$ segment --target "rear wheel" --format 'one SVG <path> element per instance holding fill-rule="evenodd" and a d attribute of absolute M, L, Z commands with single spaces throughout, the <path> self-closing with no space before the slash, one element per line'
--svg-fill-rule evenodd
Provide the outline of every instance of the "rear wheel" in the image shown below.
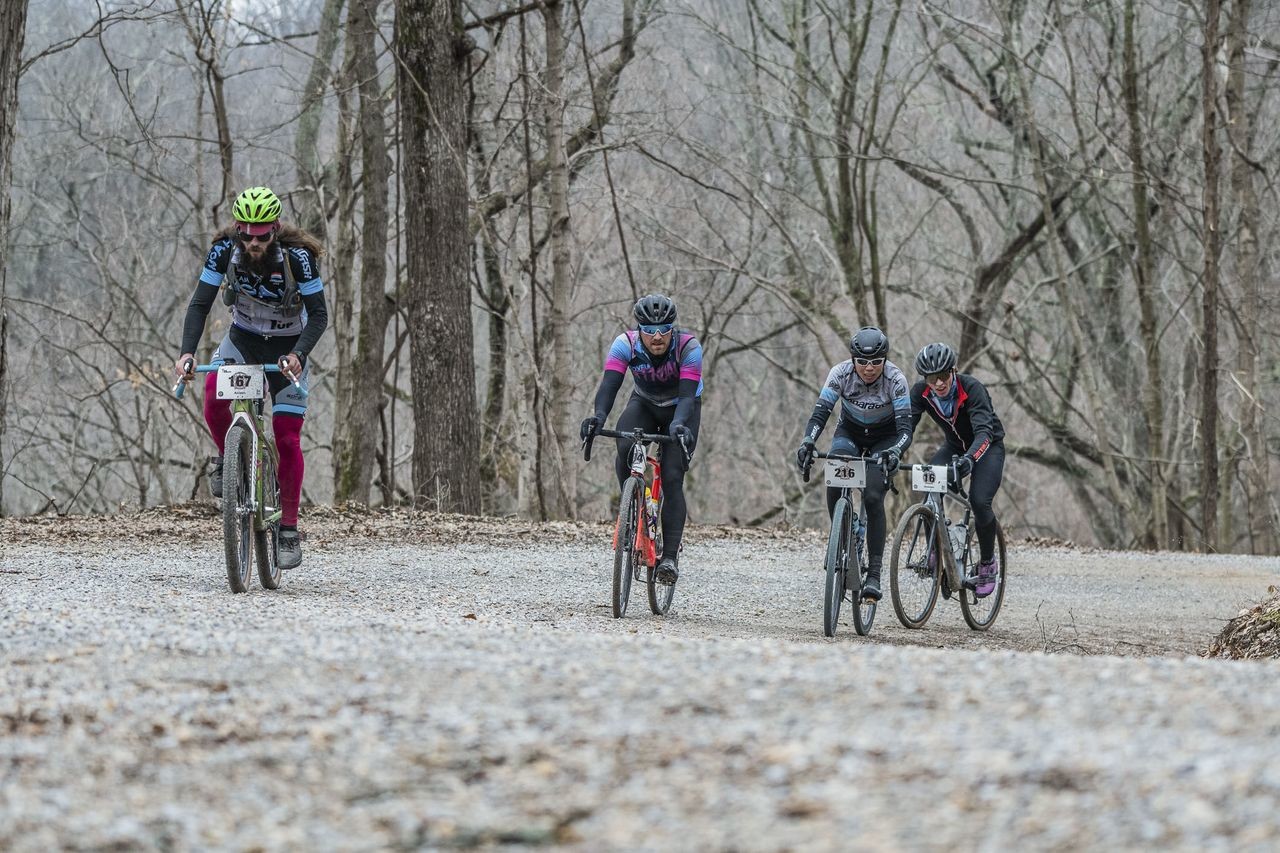
<path fill-rule="evenodd" d="M 238 593 L 246 591 L 251 568 L 250 557 L 253 522 L 251 507 L 252 486 L 251 469 L 252 440 L 249 431 L 241 424 L 235 424 L 227 432 L 224 455 L 222 511 L 224 531 L 225 559 L 229 584 L 232 591 Z"/>
<path fill-rule="evenodd" d="M 994 623 L 1002 605 L 1005 588 L 1007 563 L 1005 542 L 1002 529 L 997 522 L 995 533 L 995 554 L 998 562 L 994 589 L 988 596 L 978 597 L 976 592 L 966 580 L 976 575 L 979 558 L 977 552 L 976 532 L 971 527 L 969 532 L 968 555 L 964 569 L 966 578 L 965 586 L 959 594 L 962 613 L 967 624 L 975 631 L 985 631 Z"/>
<path fill-rule="evenodd" d="M 824 636 L 831 637 L 835 635 L 846 587 L 846 572 L 850 539 L 851 505 L 847 498 L 841 497 L 837 502 L 833 515 L 825 564 L 826 568 L 826 578 L 824 594 Z"/>
<path fill-rule="evenodd" d="M 895 532 L 890 560 L 890 593 L 895 612 L 901 624 L 908 628 L 917 629 L 923 627 L 935 607 L 939 590 L 940 561 L 936 552 L 935 517 L 932 509 L 924 504 L 916 504 L 908 508 L 901 518 Z"/>
<path fill-rule="evenodd" d="M 617 526 L 615 530 L 615 555 L 612 592 L 612 609 L 614 618 L 621 618 L 626 612 L 635 567 L 642 559 L 636 546 L 637 528 L 640 518 L 640 506 L 641 498 L 638 488 L 640 481 L 635 477 L 629 477 L 623 487 L 619 504 Z"/>
<path fill-rule="evenodd" d="M 675 584 L 659 581 L 657 577 L 657 564 L 649 567 L 647 571 L 647 588 L 649 604 L 652 613 L 656 615 L 667 615 L 674 595 Z M 657 528 L 659 532 L 655 540 L 654 545 L 657 561 L 660 562 L 663 554 L 663 539 L 661 531 L 661 506 L 659 506 Z"/>
<path fill-rule="evenodd" d="M 850 584 L 853 596 L 852 609 L 855 632 L 861 636 L 867 636 L 872 628 L 877 608 L 877 600 L 863 597 L 862 590 L 865 586 L 866 577 L 868 570 L 865 539 L 855 532 L 850 538 L 849 548 L 846 552 L 846 578 L 851 577 L 853 568 L 857 570 L 858 584 Z M 852 519 L 854 524 L 860 524 L 861 519 Z M 852 517 L 852 507 L 849 513 Z"/>
<path fill-rule="evenodd" d="M 255 531 L 254 547 L 260 581 L 264 588 L 274 590 L 279 588 L 283 576 L 278 560 L 278 537 L 280 520 L 278 515 L 275 521 L 266 524 L 264 529 Z M 268 462 L 264 475 L 264 516 L 278 513 L 280 509 L 280 493 L 278 479 L 274 465 Z"/>

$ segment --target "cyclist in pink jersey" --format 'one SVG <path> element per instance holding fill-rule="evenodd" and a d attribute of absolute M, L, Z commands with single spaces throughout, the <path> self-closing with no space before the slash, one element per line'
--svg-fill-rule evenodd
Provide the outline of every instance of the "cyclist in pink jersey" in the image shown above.
<path fill-rule="evenodd" d="M 634 390 L 615 427 L 619 431 L 629 431 L 639 427 L 650 433 L 664 433 L 679 439 L 679 443 L 663 445 L 661 459 L 665 497 L 662 509 L 663 553 L 657 571 L 659 581 L 672 584 L 677 580 L 679 551 L 686 517 L 686 505 L 683 492 L 686 453 L 691 456 L 696 445 L 700 422 L 702 383 L 702 347 L 694 335 L 676 328 L 677 308 L 671 298 L 655 294 L 642 297 L 633 307 L 636 329 L 623 332 L 614 339 L 606 358 L 603 375 L 595 399 L 594 414 L 581 422 L 581 437 L 585 440 L 602 428 L 628 371 L 633 377 Z M 614 467 L 621 487 L 629 474 L 630 442 L 619 439 Z"/>

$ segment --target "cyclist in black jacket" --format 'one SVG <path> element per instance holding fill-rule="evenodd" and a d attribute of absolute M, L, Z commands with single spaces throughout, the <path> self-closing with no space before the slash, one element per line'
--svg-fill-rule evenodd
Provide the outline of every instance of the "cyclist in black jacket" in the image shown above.
<path fill-rule="evenodd" d="M 992 509 L 992 501 L 1001 483 L 1004 462 L 1003 427 L 995 413 L 987 389 L 974 376 L 956 373 L 957 353 L 945 343 L 931 343 L 922 348 L 915 359 L 915 369 L 923 378 L 914 385 L 910 394 L 913 431 L 926 411 L 942 429 L 944 440 L 929 462 L 935 465 L 949 464 L 953 456 L 960 456 L 956 468 L 956 480 L 972 474 L 968 496 L 974 513 L 980 551 L 979 578 L 975 593 L 980 598 L 994 591 L 998 570 L 995 553 L 996 517 Z"/>

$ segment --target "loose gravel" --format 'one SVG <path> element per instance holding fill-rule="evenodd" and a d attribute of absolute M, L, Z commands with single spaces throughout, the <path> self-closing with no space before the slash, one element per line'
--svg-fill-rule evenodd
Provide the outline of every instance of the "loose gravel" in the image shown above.
<path fill-rule="evenodd" d="M 692 530 L 671 616 L 653 617 L 638 590 L 626 619 L 609 616 L 608 528 L 443 518 L 315 514 L 303 568 L 288 574 L 282 591 L 227 592 L 215 522 L 197 509 L 102 521 L 0 521 L 0 850 L 413 849 L 561 846 L 579 849 L 1033 849 L 1124 848 L 1273 849 L 1280 832 L 1280 662 L 1234 662 L 1196 658 L 1224 623 L 1280 579 L 1274 560 L 1013 547 L 1006 609 L 988 634 L 969 632 L 954 603 L 942 602 L 924 631 L 906 631 L 883 605 L 871 636 L 821 637 L 821 535 Z"/>

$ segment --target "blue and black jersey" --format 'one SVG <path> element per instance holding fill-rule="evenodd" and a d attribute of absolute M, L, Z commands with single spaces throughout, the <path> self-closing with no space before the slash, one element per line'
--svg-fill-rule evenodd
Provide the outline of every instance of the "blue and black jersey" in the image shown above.
<path fill-rule="evenodd" d="M 814 438 L 821 434 L 832 412 L 839 406 L 837 431 L 851 439 L 859 447 L 868 448 L 890 438 L 898 439 L 893 446 L 900 454 L 910 445 L 913 428 L 908 386 L 902 371 L 891 362 L 886 361 L 880 376 L 872 383 L 862 381 L 851 359 L 835 365 L 829 373 L 806 427 L 805 434 Z"/>

